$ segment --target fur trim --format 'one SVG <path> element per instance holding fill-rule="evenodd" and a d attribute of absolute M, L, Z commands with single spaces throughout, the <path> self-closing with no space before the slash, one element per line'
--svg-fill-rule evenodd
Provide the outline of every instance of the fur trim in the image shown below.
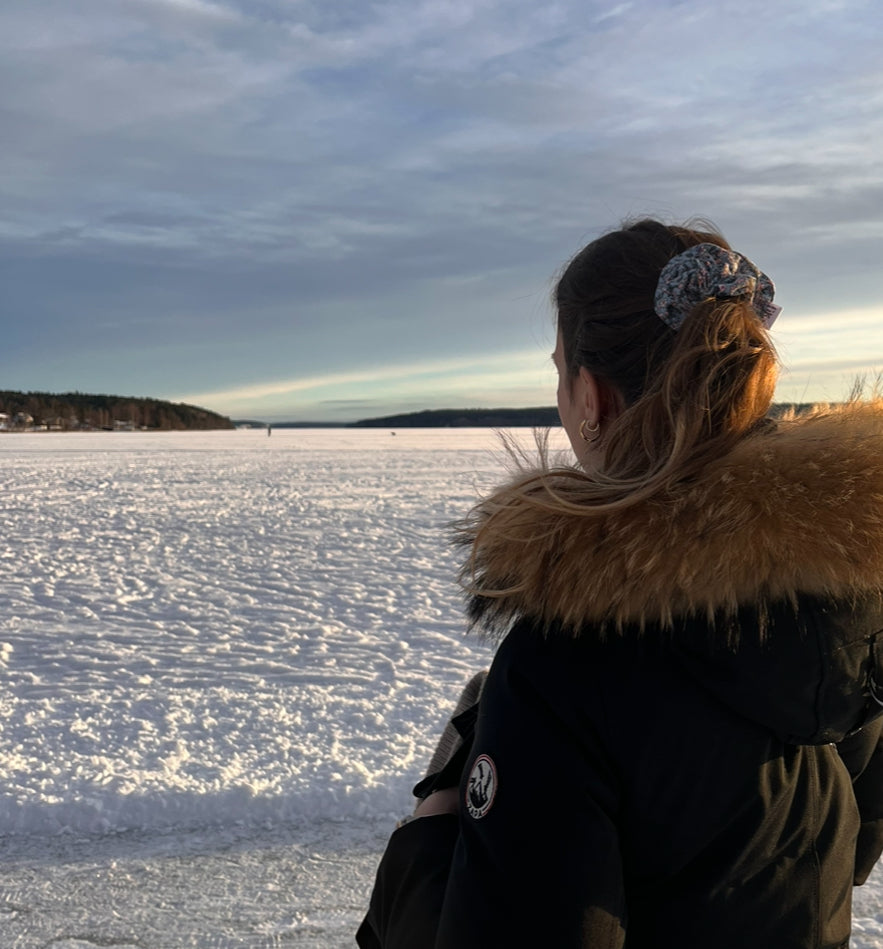
<path fill-rule="evenodd" d="M 620 627 L 627 624 L 671 626 L 676 616 L 733 614 L 741 606 L 758 606 L 804 594 L 848 599 L 883 589 L 883 399 L 818 410 L 747 437 L 728 455 L 707 466 L 700 476 L 623 510 L 598 514 L 550 512 L 527 498 L 498 493 L 480 504 L 461 541 L 474 549 L 464 572 L 475 621 L 492 630 L 502 630 L 520 616 L 574 629 L 587 622 Z"/>

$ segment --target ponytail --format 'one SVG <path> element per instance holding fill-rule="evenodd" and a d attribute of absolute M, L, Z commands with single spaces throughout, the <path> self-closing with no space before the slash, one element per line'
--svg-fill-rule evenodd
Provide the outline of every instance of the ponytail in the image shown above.
<path fill-rule="evenodd" d="M 654 303 L 661 272 L 672 259 L 701 243 L 729 251 L 730 247 L 716 231 L 667 226 L 647 219 L 631 224 L 588 245 L 565 267 L 554 294 L 567 374 L 573 379 L 583 367 L 622 398 L 623 410 L 604 422 L 604 469 L 587 473 L 576 467 L 550 467 L 544 449 L 540 471 L 525 472 L 481 507 L 502 516 L 516 495 L 551 511 L 576 512 L 589 516 L 630 506 L 696 474 L 708 461 L 721 456 L 761 425 L 772 403 L 779 362 L 758 308 L 746 294 L 721 300 L 709 295 L 684 311 L 675 330 L 657 314 Z"/>

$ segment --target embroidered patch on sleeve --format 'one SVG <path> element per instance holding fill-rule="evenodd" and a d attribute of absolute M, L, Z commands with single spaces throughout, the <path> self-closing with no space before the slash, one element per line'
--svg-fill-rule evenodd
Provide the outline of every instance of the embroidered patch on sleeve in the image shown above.
<path fill-rule="evenodd" d="M 468 813 L 474 819 L 482 819 L 489 811 L 493 803 L 497 788 L 497 773 L 495 764 L 488 755 L 482 754 L 474 762 L 467 784 L 465 802 Z"/>

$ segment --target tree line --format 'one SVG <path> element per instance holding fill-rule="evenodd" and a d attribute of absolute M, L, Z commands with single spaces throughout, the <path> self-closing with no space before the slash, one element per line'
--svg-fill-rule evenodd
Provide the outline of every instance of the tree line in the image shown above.
<path fill-rule="evenodd" d="M 0 391 L 0 421 L 6 430 L 45 428 L 57 430 L 110 430 L 122 428 L 170 430 L 192 429 L 205 430 L 234 428 L 231 420 L 214 412 L 184 403 L 174 403 L 157 399 L 71 392 L 58 394 L 39 392 Z"/>
<path fill-rule="evenodd" d="M 416 412 L 370 419 L 364 419 L 353 423 L 353 427 L 506 427 L 528 426 L 539 427 L 559 425 L 557 409 L 553 407 L 532 407 L 534 408 L 450 409 L 424 410 Z"/>
<path fill-rule="evenodd" d="M 360 420 L 347 427 L 374 427 L 395 428 L 418 427 L 539 427 L 556 426 L 560 424 L 557 407 L 475 409 L 448 409 L 426 410 L 403 414 Z M 771 405 L 770 417 L 779 418 L 790 412 L 800 413 L 813 407 L 808 403 L 779 403 Z"/>

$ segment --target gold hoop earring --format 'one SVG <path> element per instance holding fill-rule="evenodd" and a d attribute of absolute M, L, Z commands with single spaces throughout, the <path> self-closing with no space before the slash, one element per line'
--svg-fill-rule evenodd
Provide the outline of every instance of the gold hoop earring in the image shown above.
<path fill-rule="evenodd" d="M 583 441 L 588 444 L 592 444 L 598 441 L 600 437 L 600 422 L 596 422 L 594 425 L 590 425 L 588 419 L 584 419 L 580 422 L 579 429 L 579 434 Z"/>

